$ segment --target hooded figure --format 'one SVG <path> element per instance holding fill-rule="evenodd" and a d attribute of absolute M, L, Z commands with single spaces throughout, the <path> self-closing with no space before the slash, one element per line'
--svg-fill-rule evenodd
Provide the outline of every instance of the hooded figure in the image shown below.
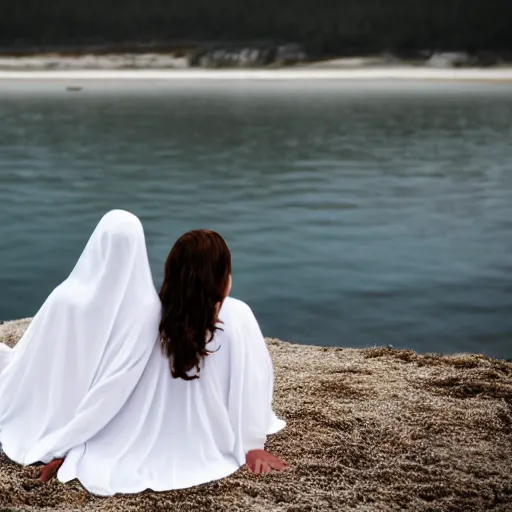
<path fill-rule="evenodd" d="M 142 225 L 136 217 L 124 211 L 112 211 L 105 215 L 97 226 L 71 275 L 52 292 L 11 354 L 9 363 L 0 376 L 0 441 L 7 456 L 17 462 L 27 465 L 39 461 L 46 462 L 61 457 L 87 442 L 110 422 L 122 408 L 138 383 L 158 338 L 158 325 L 161 305 L 154 287 L 148 261 Z"/>
<path fill-rule="evenodd" d="M 57 477 L 63 482 L 77 478 L 88 491 L 100 495 L 139 492 L 149 488 L 158 491 L 189 487 L 228 476 L 245 463 L 248 451 L 263 449 L 267 435 L 278 431 L 286 425 L 272 412 L 273 378 L 272 362 L 257 322 L 249 307 L 241 301 L 229 298 L 223 300 L 218 319 L 218 328 L 208 344 L 209 355 L 202 358 L 197 369 L 199 378 L 188 380 L 171 376 L 169 358 L 164 355 L 159 327 L 161 321 L 162 303 L 153 285 L 141 223 L 134 215 L 116 210 L 105 215 L 95 230 L 70 277 L 54 290 L 32 321 L 25 334 L 13 350 L 0 344 L 0 441 L 7 456 L 20 464 L 44 463 L 63 458 Z"/>

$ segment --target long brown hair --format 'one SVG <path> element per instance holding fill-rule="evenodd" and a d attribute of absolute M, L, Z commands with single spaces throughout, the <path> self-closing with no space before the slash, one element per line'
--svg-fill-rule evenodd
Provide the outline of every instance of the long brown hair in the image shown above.
<path fill-rule="evenodd" d="M 218 306 L 224 300 L 231 272 L 231 254 L 224 239 L 217 232 L 206 230 L 195 230 L 186 233 L 179 238 L 171 250 L 165 264 L 164 280 L 159 294 L 162 304 L 162 315 L 159 328 L 164 356 L 169 358 L 172 377 L 192 380 L 199 377 L 201 359 L 211 353 L 205 346 L 212 340 L 217 327 Z M 195 375 L 190 376 L 186 373 L 195 368 Z"/>

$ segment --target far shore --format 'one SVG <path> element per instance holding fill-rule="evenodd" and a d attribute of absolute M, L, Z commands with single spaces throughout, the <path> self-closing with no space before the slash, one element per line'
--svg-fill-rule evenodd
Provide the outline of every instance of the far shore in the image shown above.
<path fill-rule="evenodd" d="M 170 81 L 247 80 L 270 81 L 302 80 L 361 81 L 391 80 L 414 81 L 463 81 L 512 82 L 512 64 L 503 61 L 493 66 L 486 67 L 479 61 L 464 53 L 439 53 L 423 59 L 405 60 L 392 55 L 356 56 L 313 61 L 302 61 L 294 64 L 276 61 L 265 66 L 258 60 L 253 61 L 247 60 L 248 52 L 232 53 L 226 50 L 217 55 L 215 51 L 206 59 L 196 61 L 186 54 L 168 53 L 85 53 L 73 55 L 54 53 L 45 53 L 21 56 L 0 56 L 0 82 L 18 80 L 129 81 Z"/>
<path fill-rule="evenodd" d="M 359 80 L 400 80 L 423 81 L 427 80 L 450 81 L 475 81 L 512 83 L 512 68 L 463 68 L 437 69 L 414 67 L 394 67 L 342 69 L 329 69 L 306 67 L 295 67 L 278 69 L 114 69 L 46 70 L 0 70 L 0 82 L 10 81 L 49 80 L 96 81 L 100 80 L 159 81 L 194 80 L 336 80 L 342 81 Z"/>

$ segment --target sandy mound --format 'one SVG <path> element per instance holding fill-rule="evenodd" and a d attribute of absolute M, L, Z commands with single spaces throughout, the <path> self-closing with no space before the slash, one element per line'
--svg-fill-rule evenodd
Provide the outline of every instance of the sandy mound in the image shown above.
<path fill-rule="evenodd" d="M 256 478 L 243 469 L 223 481 L 189 490 L 104 498 L 91 497 L 76 483 L 65 485 L 55 482 L 42 486 L 33 477 L 33 468 L 23 469 L 0 455 L 0 511 L 46 510 L 193 511 L 284 511 L 290 512 L 329 510 L 386 511 L 404 510 L 423 511 L 512 511 L 512 364 L 474 355 L 445 357 L 433 355 L 419 356 L 413 352 L 379 348 L 360 350 L 300 346 L 270 339 L 269 344 L 276 370 L 275 409 L 288 423 L 288 428 L 270 440 L 268 448 L 291 463 L 294 468 L 285 473 Z M 13 345 L 29 321 L 21 321 L 0 326 L 0 340 Z"/>

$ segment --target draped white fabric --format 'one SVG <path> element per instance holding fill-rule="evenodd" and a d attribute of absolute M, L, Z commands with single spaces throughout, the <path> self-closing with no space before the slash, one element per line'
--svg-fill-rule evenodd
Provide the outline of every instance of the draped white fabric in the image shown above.
<path fill-rule="evenodd" d="M 227 476 L 244 464 L 247 451 L 264 446 L 267 435 L 278 431 L 285 426 L 272 412 L 273 374 L 270 356 L 256 319 L 247 305 L 235 299 L 227 298 L 220 312 L 221 325 L 209 347 L 216 352 L 202 360 L 200 378 L 192 381 L 171 378 L 168 360 L 163 357 L 158 337 L 160 303 L 151 278 L 142 227 L 137 218 L 126 212 L 112 211 L 98 225 L 72 274 L 49 297 L 30 325 L 25 335 L 13 350 L 0 345 L 0 441 L 6 454 L 14 461 L 25 464 L 66 456 L 57 477 L 64 482 L 78 478 L 87 490 L 100 495 L 138 492 L 149 488 L 157 491 L 189 487 Z"/>
<path fill-rule="evenodd" d="M 0 375 L 11 359 L 13 354 L 13 351 L 7 346 L 1 343 L 0 344 Z"/>
<path fill-rule="evenodd" d="M 13 351 L 12 359 L 0 376 L 0 438 L 5 452 L 11 459 L 24 464 L 50 460 L 87 441 L 108 424 L 124 405 L 143 373 L 158 335 L 157 327 L 160 310 L 159 298 L 154 288 L 146 251 L 143 229 L 138 218 L 126 212 L 113 211 L 102 218 L 69 278 L 52 292 Z"/>

